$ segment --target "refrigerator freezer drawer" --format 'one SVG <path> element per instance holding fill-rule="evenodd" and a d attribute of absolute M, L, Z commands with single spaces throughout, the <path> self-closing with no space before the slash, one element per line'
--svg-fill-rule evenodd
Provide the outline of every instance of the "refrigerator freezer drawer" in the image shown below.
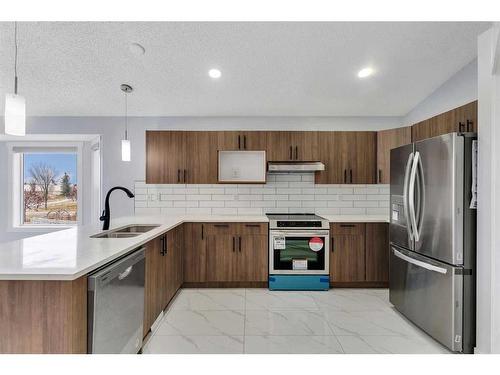
<path fill-rule="evenodd" d="M 463 348 L 463 326 L 462 322 L 463 310 L 463 273 L 461 267 L 454 267 L 391 245 L 390 274 L 390 301 L 401 313 L 434 338 L 453 351 L 461 352 Z"/>

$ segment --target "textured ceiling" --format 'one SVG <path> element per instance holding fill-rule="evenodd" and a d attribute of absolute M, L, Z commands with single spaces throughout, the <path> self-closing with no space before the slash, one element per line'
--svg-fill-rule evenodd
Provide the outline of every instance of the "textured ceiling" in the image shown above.
<path fill-rule="evenodd" d="M 367 23 L 363 22 L 299 23 L 276 22 L 272 23 L 183 23 L 161 22 L 152 23 L 39 22 L 19 24 L 19 91 L 26 97 L 28 114 L 47 116 L 111 116 L 124 114 L 123 95 L 118 86 L 125 81 L 136 89 L 129 97 L 129 114 L 140 116 L 396 116 L 404 115 L 451 76 L 476 57 L 476 36 L 489 27 L 487 23 L 458 22 L 454 23 Z M 13 91 L 13 23 L 0 22 L 0 95 Z M 358 70 L 369 64 L 378 71 L 371 79 L 359 80 L 356 75 Z M 147 48 L 144 56 L 137 56 L 130 52 L 129 45 L 136 42 Z M 222 70 L 222 78 L 214 82 L 206 73 L 212 66 Z M 2 114 L 4 104 L 2 99 L 0 106 Z"/>

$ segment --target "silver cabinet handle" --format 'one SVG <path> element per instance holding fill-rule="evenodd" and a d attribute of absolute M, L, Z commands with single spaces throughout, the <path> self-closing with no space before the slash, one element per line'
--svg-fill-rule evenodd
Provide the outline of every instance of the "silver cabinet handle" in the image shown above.
<path fill-rule="evenodd" d="M 408 234 L 409 234 L 410 240 L 413 240 L 413 235 L 412 230 L 409 219 L 408 193 L 408 182 L 410 173 L 411 165 L 413 161 L 413 153 L 410 153 L 406 164 L 405 170 L 404 183 L 403 202 L 406 222 Z"/>
<path fill-rule="evenodd" d="M 125 279 L 131 272 L 133 268 L 133 266 L 129 266 L 129 267 L 125 269 L 126 270 L 118 275 L 118 279 L 121 280 Z"/>
<path fill-rule="evenodd" d="M 417 266 L 425 269 L 443 274 L 447 274 L 447 269 L 435 266 L 427 263 L 410 257 L 400 252 L 393 247 L 393 251 L 394 255 L 401 259 L 406 261 L 407 262 Z"/>
<path fill-rule="evenodd" d="M 412 228 L 412 231 L 417 242 L 419 241 L 419 236 L 416 219 L 415 208 L 415 201 L 414 197 L 415 191 L 415 186 L 417 170 L 418 165 L 420 156 L 418 150 L 415 154 L 412 167 L 411 169 L 409 185 L 408 193 L 409 199 L 409 208 L 410 220 Z"/>

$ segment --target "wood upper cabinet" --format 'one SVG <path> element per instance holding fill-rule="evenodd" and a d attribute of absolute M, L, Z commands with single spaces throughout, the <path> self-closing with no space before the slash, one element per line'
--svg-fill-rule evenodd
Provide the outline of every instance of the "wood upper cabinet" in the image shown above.
<path fill-rule="evenodd" d="M 229 151 L 233 150 L 252 151 L 266 150 L 267 138 L 267 132 L 263 131 L 218 131 L 217 134 L 217 140 L 218 150 L 225 150 Z"/>
<path fill-rule="evenodd" d="M 398 128 L 385 130 L 377 132 L 377 183 L 390 184 L 390 150 L 406 144 L 411 143 L 411 127 L 404 127 L 402 128 Z"/>
<path fill-rule="evenodd" d="M 322 131 L 317 133 L 318 155 L 318 159 L 325 164 L 325 170 L 320 172 L 316 172 L 315 176 L 317 184 L 339 184 L 344 183 L 344 172 L 346 173 L 348 167 L 347 160 L 347 145 L 343 138 L 343 132 L 336 132 Z"/>
<path fill-rule="evenodd" d="M 365 249 L 366 253 L 365 259 L 366 265 L 366 281 L 375 282 L 389 282 L 389 257 L 390 253 L 389 240 L 389 223 L 366 223 L 366 245 Z"/>
<path fill-rule="evenodd" d="M 376 132 L 356 132 L 340 131 L 338 132 L 318 132 L 317 139 L 318 140 L 319 160 L 325 164 L 325 170 L 316 174 L 316 183 L 321 184 L 366 184 L 375 182 L 376 156 Z"/>
<path fill-rule="evenodd" d="M 186 137 L 185 132 L 179 131 L 146 131 L 146 183 L 156 184 L 169 183 L 179 183 L 183 180 L 186 168 Z"/>
<path fill-rule="evenodd" d="M 365 223 L 336 223 L 331 225 L 330 264 L 330 280 L 333 282 L 358 282 L 365 281 Z"/>
<path fill-rule="evenodd" d="M 183 170 L 187 171 L 182 173 L 182 183 L 199 184 L 208 184 L 217 183 L 217 179 L 218 159 L 217 150 L 218 132 L 208 131 L 191 131 L 185 133 L 185 166 Z"/>
<path fill-rule="evenodd" d="M 369 184 L 376 183 L 376 132 L 357 132 L 347 132 L 347 137 L 343 138 L 347 140 L 347 144 L 344 145 L 343 149 L 347 148 L 349 170 L 348 175 L 346 172 L 346 178 L 345 182 L 353 184 Z"/>
<path fill-rule="evenodd" d="M 207 246 L 205 224 L 201 223 L 184 223 L 184 255 L 183 259 L 184 281 L 187 282 L 206 282 L 206 247 Z"/>
<path fill-rule="evenodd" d="M 314 131 L 271 131 L 267 133 L 267 159 L 271 161 L 317 161 L 319 156 L 318 149 L 318 134 Z"/>
<path fill-rule="evenodd" d="M 417 141 L 453 132 L 477 132 L 478 127 L 477 122 L 477 101 L 472 102 L 464 105 L 438 115 L 420 122 L 412 126 L 412 141 Z"/>

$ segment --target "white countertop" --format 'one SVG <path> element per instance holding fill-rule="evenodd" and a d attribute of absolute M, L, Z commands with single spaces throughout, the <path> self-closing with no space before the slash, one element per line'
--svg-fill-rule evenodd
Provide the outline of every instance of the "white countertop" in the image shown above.
<path fill-rule="evenodd" d="M 185 215 L 179 216 L 144 216 L 139 215 L 112 219 L 110 230 L 132 224 L 160 224 L 160 226 L 146 233 L 131 238 L 90 238 L 90 236 L 102 232 L 99 225 L 82 226 L 31 237 L 24 239 L 0 244 L 0 280 L 74 280 L 135 249 L 184 222 L 269 222 L 266 216 Z M 382 215 L 322 215 L 331 222 L 388 222 L 388 218 Z"/>

